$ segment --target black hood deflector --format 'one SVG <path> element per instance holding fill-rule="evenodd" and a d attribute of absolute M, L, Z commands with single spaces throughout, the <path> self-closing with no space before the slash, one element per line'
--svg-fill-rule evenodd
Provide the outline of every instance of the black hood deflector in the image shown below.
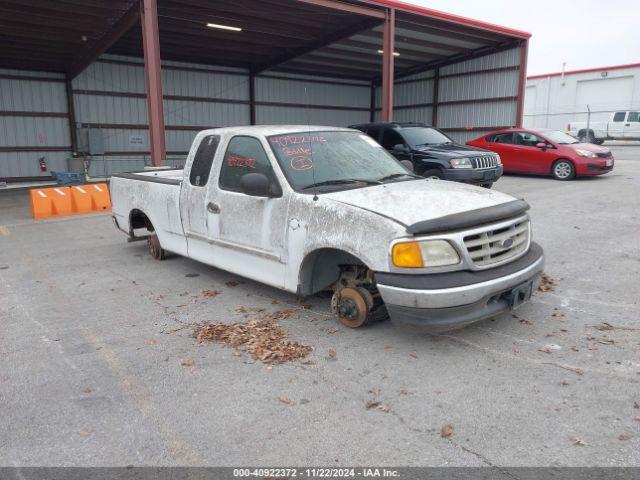
<path fill-rule="evenodd" d="M 520 199 L 502 204 L 464 212 L 449 215 L 435 219 L 418 222 L 407 227 L 407 232 L 414 235 L 425 234 L 431 234 L 440 232 L 457 230 L 472 227 L 476 227 L 486 224 L 514 217 L 527 211 L 530 207 L 526 201 Z"/>

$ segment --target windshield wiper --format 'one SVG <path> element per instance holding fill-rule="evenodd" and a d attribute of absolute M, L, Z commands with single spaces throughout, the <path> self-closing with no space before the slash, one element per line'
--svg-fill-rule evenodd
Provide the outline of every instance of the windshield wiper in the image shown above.
<path fill-rule="evenodd" d="M 378 181 L 380 182 L 384 182 L 384 181 L 393 179 L 398 178 L 404 176 L 410 177 L 415 179 L 419 179 L 424 178 L 417 175 L 412 174 L 408 173 L 395 173 L 379 178 Z"/>
<path fill-rule="evenodd" d="M 363 183 L 367 185 L 377 185 L 382 183 L 377 180 L 355 179 L 336 179 L 334 180 L 330 180 L 314 183 L 301 188 L 301 190 L 306 190 L 312 188 L 323 186 L 336 185 Z"/>

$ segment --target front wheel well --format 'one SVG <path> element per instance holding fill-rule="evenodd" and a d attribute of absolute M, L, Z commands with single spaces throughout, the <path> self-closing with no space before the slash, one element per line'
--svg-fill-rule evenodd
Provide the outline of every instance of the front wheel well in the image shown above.
<path fill-rule="evenodd" d="M 339 249 L 331 248 L 321 248 L 306 255 L 300 267 L 298 285 L 298 294 L 304 296 L 313 294 L 326 289 L 331 286 L 340 279 L 342 272 L 346 266 L 360 266 L 368 269 L 367 265 L 357 257 L 350 253 Z"/>

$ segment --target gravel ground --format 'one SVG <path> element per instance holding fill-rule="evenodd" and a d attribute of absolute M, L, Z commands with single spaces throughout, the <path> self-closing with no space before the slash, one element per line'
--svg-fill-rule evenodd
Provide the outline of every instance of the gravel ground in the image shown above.
<path fill-rule="evenodd" d="M 105 214 L 40 221 L 30 220 L 25 192 L 0 192 L 0 466 L 224 465 L 557 466 L 640 466 L 640 146 L 612 146 L 618 162 L 612 174 L 565 183 L 546 178 L 506 176 L 493 187 L 529 200 L 535 238 L 547 251 L 547 272 L 557 283 L 554 291 L 537 293 L 531 302 L 515 311 L 456 332 L 435 336 L 410 334 L 385 323 L 361 330 L 337 329 L 326 295 L 298 301 L 294 296 L 181 257 L 152 261 L 143 243 L 128 244 Z M 246 318 L 240 307 L 271 312 L 294 309 L 295 314 L 278 322 L 291 339 L 314 347 L 307 364 L 298 362 L 269 366 L 217 343 L 198 344 L 193 337 L 193 324 L 208 321 L 228 323 Z M 450 423 L 453 434 L 442 438 L 441 429 Z M 202 295 L 204 290 L 220 290 L 217 296 Z M 369 401 L 380 402 L 380 407 L 366 408 Z M 597 329 L 605 322 L 612 329 Z"/>

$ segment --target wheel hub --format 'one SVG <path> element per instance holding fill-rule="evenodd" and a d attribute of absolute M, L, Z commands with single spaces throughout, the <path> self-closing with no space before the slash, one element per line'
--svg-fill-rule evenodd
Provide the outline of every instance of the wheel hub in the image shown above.
<path fill-rule="evenodd" d="M 346 287 L 335 292 L 332 299 L 332 305 L 333 309 L 338 316 L 341 323 L 346 326 L 352 328 L 356 328 L 362 326 L 366 321 L 370 308 L 365 297 L 362 293 L 359 288 Z"/>

